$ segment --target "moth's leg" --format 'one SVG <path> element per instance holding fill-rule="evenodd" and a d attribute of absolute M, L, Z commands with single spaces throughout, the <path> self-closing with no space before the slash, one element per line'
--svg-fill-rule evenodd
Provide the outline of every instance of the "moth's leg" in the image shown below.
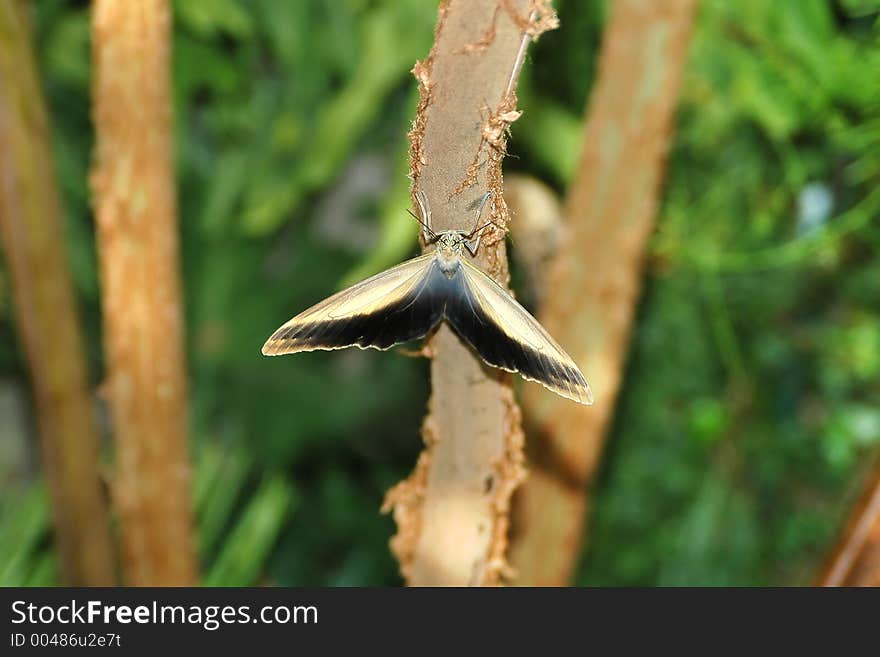
<path fill-rule="evenodd" d="M 474 229 L 467 236 L 468 240 L 465 240 L 465 246 L 472 256 L 476 256 L 482 234 L 482 230 L 494 222 L 490 222 L 478 228 L 478 224 L 483 210 L 486 203 L 491 196 L 491 192 L 487 191 L 475 212 L 474 219 Z"/>
<path fill-rule="evenodd" d="M 436 234 L 431 227 L 431 213 L 425 193 L 421 190 L 417 190 L 415 196 L 419 207 L 421 218 L 420 223 L 422 226 L 422 232 L 425 243 L 430 243 L 436 240 Z"/>

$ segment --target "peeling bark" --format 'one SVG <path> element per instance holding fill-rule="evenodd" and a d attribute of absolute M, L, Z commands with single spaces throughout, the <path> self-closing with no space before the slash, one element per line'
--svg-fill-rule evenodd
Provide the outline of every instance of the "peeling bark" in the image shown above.
<path fill-rule="evenodd" d="M 615 0 L 606 28 L 597 78 L 586 120 L 586 136 L 578 173 L 569 191 L 564 214 L 570 222 L 569 233 L 551 270 L 548 296 L 538 316 L 547 329 L 570 353 L 589 379 L 597 400 L 593 408 L 572 404 L 528 383 L 523 400 L 530 439 L 530 477 L 515 499 L 511 554 L 519 585 L 564 585 L 569 582 L 580 553 L 589 498 L 586 494 L 592 483 L 621 380 L 633 313 L 639 295 L 644 245 L 653 228 L 674 110 L 697 2 L 693 0 Z"/>
<path fill-rule="evenodd" d="M 128 583 L 134 585 L 191 585 L 197 580 L 189 491 L 189 469 L 186 439 L 186 400 L 180 282 L 172 146 L 171 105 L 169 74 L 170 11 L 166 0 L 97 0 L 93 7 L 94 115 L 97 143 L 96 162 L 92 177 L 99 248 L 107 371 L 106 392 L 113 423 L 116 453 L 113 493 L 120 520 L 123 566 Z"/>
<path fill-rule="evenodd" d="M 13 290 L 16 320 L 29 368 L 36 409 L 43 464 L 51 496 L 56 543 L 58 547 L 63 583 L 75 586 L 108 586 L 115 581 L 114 554 L 108 523 L 107 504 L 100 483 L 98 433 L 88 381 L 86 361 L 71 279 L 64 252 L 62 224 L 50 146 L 48 121 L 31 43 L 25 3 L 18 0 L 0 0 L 0 230 Z"/>
<path fill-rule="evenodd" d="M 510 387 L 510 375 L 484 365 L 444 324 L 432 338 L 426 350 L 432 357 L 432 394 L 422 432 L 426 447 L 412 475 L 387 493 L 384 509 L 393 508 L 399 531 L 390 544 L 410 585 L 483 585 L 499 583 L 506 573 L 505 557 L 510 497 L 524 477 L 520 412 Z M 493 192 L 483 217 L 501 226 L 484 232 L 476 263 L 503 285 L 509 278 L 504 240 L 508 214 L 502 194 L 502 170 L 508 127 L 517 117 L 515 88 L 528 40 L 557 25 L 554 13 L 545 0 L 446 0 L 440 5 L 434 45 L 426 61 L 417 63 L 413 71 L 420 87 L 420 103 L 410 136 L 410 154 L 413 189 L 427 193 L 435 230 L 472 229 L 473 211 L 487 190 Z"/>
<path fill-rule="evenodd" d="M 863 586 L 880 587 L 880 464 L 878 464 L 861 498 L 857 504 L 839 543 L 824 568 L 817 582 L 818 586 Z"/>

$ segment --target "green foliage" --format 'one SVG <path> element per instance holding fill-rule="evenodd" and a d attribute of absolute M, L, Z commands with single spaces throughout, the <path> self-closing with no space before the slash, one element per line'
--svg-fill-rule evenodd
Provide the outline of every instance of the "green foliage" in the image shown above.
<path fill-rule="evenodd" d="M 292 484 L 283 473 L 274 469 L 259 471 L 246 453 L 205 442 L 196 453 L 194 481 L 195 514 L 203 585 L 212 586 L 246 586 L 260 584 L 266 559 L 276 543 L 279 532 L 290 520 L 295 498 Z M 51 586 L 59 583 L 56 559 L 51 541 L 50 500 L 41 479 L 18 488 L 18 500 L 6 494 L 0 504 L 0 586 Z"/>
<path fill-rule="evenodd" d="M 47 533 L 50 521 L 50 509 L 47 494 L 42 486 L 32 485 L 21 489 L 18 496 L 4 495 L 0 503 L 0 587 L 50 584 L 54 579 L 54 557 L 48 544 Z"/>
<path fill-rule="evenodd" d="M 880 441 L 878 366 L 880 259 L 877 218 L 880 212 L 877 112 L 880 107 L 880 43 L 876 12 L 866 19 L 818 1 L 703 0 L 687 71 L 659 229 L 652 244 L 653 263 L 599 494 L 590 557 L 585 563 L 582 582 L 594 584 L 807 584 L 832 540 L 870 449 Z"/>
<path fill-rule="evenodd" d="M 867 454 L 880 442 L 880 194 L 880 27 L 877 4 L 864 0 L 703 0 L 685 80 L 660 217 L 623 391 L 598 488 L 589 551 L 579 581 L 590 584 L 780 584 L 805 582 L 834 536 Z M 196 505 L 204 584 L 223 585 L 264 582 L 310 585 L 393 584 L 400 581 L 387 545 L 394 523 L 377 513 L 385 490 L 410 471 L 421 445 L 418 429 L 428 391 L 427 368 L 420 360 L 357 350 L 265 360 L 258 351 L 267 334 L 291 315 L 351 281 L 415 253 L 417 226 L 404 211 L 409 204 L 405 136 L 413 115 L 416 88 L 408 69 L 429 51 L 436 8 L 423 0 L 297 0 L 176 1 L 173 69 L 179 192 L 191 383 Z M 43 0 L 36 9 L 37 40 L 51 112 L 70 255 L 84 314 L 95 381 L 101 371 L 98 290 L 87 178 L 92 143 L 88 9 L 85 4 Z M 582 111 L 595 71 L 605 4 L 557 0 L 563 28 L 543 36 L 527 62 L 507 168 L 541 176 L 563 191 L 577 165 Z M 0 499 L 0 584 L 55 582 L 47 501 L 39 484 Z M 13 340 L 3 340 L 2 376 L 27 381 Z M 0 298 L 0 333 L 12 337 L 9 303 Z"/>

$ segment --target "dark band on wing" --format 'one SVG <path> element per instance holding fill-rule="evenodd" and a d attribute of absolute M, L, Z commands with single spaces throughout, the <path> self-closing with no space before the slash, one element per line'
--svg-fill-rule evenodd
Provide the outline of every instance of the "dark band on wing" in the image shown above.
<path fill-rule="evenodd" d="M 446 290 L 442 288 L 445 278 L 433 260 L 425 269 L 424 275 L 415 285 L 409 286 L 400 294 L 387 297 L 382 308 L 368 314 L 360 314 L 324 320 L 290 324 L 281 328 L 272 335 L 267 343 L 267 353 L 282 353 L 288 350 L 304 351 L 318 349 L 336 349 L 355 345 L 366 348 L 388 349 L 396 344 L 423 337 L 441 321 L 444 312 Z"/>
<path fill-rule="evenodd" d="M 461 267 L 443 273 L 437 260 L 431 258 L 415 276 L 419 279 L 412 284 L 400 285 L 385 296 L 380 307 L 371 306 L 370 312 L 336 315 L 346 306 L 327 300 L 320 310 L 310 309 L 278 329 L 264 345 L 263 354 L 272 355 L 320 349 L 336 349 L 353 346 L 387 349 L 397 344 L 424 337 L 445 318 L 453 329 L 487 364 L 520 374 L 524 377 L 541 383 L 564 397 L 586 404 L 593 403 L 589 388 L 581 372 L 550 338 L 543 349 L 523 337 L 517 338 L 517 329 L 534 340 L 535 330 L 543 332 L 538 322 L 501 289 L 496 296 L 494 308 L 483 307 L 483 294 L 493 290 L 476 291 L 470 285 L 480 286 L 480 279 L 469 283 L 469 277 Z M 499 325 L 499 321 L 508 325 L 508 331 Z M 490 279 L 485 284 L 497 287 Z M 474 275 L 486 276 L 476 270 Z"/>
<path fill-rule="evenodd" d="M 524 377 L 541 383 L 570 398 L 579 398 L 578 390 L 588 390 L 587 382 L 577 368 L 553 358 L 545 352 L 539 351 L 526 342 L 512 338 L 492 319 L 491 314 L 484 309 L 468 286 L 464 276 L 460 274 L 454 279 L 455 293 L 450 294 L 446 308 L 446 319 L 457 334 L 469 344 L 487 364 L 520 374 Z M 509 302 L 517 304 L 512 297 Z"/>

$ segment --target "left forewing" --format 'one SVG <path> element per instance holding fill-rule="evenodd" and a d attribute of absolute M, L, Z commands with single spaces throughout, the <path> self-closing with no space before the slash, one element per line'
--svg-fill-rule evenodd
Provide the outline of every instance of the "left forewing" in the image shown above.
<path fill-rule="evenodd" d="M 294 317 L 274 332 L 262 348 L 263 355 L 279 355 L 304 351 L 337 349 L 352 346 L 386 349 L 396 344 L 424 336 L 442 317 L 442 301 L 430 285 L 435 264 L 432 253 L 410 260 L 344 290 L 319 303 Z"/>

